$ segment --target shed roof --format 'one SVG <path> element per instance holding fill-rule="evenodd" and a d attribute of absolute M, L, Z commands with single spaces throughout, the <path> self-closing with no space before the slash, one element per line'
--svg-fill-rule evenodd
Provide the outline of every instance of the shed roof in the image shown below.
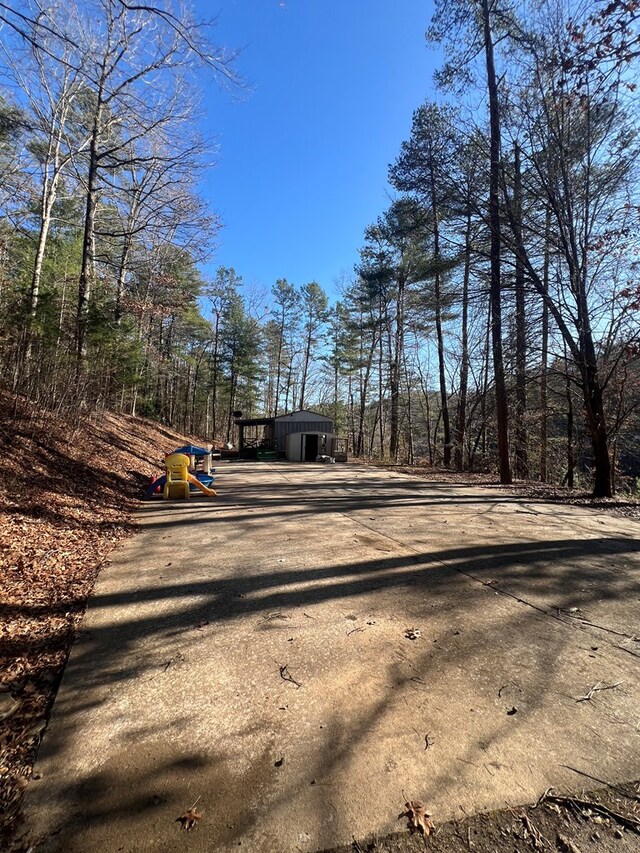
<path fill-rule="evenodd" d="M 285 419 L 291 419 L 298 416 L 303 415 L 311 415 L 313 420 L 323 420 L 332 421 L 332 418 L 321 414 L 311 410 L 299 410 L 297 411 L 291 412 L 284 415 L 281 415 L 275 418 L 276 422 Z"/>
<path fill-rule="evenodd" d="M 274 423 L 275 418 L 272 417 L 268 418 L 260 418 L 240 419 L 236 419 L 235 423 L 240 426 L 250 426 L 269 425 Z"/>

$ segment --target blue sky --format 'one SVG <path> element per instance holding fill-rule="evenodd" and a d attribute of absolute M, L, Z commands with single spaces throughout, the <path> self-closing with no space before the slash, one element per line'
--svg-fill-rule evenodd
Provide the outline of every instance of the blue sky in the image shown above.
<path fill-rule="evenodd" d="M 223 0 L 213 11 L 219 21 L 214 33 L 217 43 L 243 50 L 236 67 L 251 86 L 236 99 L 210 85 L 204 98 L 205 128 L 219 141 L 219 165 L 208 175 L 204 194 L 224 221 L 219 250 L 205 272 L 211 273 L 218 265 L 233 266 L 247 284 L 270 286 L 281 276 L 299 285 L 315 279 L 332 295 L 336 276 L 353 271 L 364 228 L 388 206 L 387 168 L 410 131 L 412 111 L 427 97 L 433 97 L 432 74 L 438 60 L 424 38 L 433 5 L 427 0 Z M 212 17 L 211 0 L 194 0 L 200 18 Z"/>

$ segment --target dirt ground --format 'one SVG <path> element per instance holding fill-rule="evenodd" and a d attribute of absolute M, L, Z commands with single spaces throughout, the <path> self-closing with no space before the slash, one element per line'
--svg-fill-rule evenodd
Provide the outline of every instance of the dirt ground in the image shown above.
<path fill-rule="evenodd" d="M 640 519 L 640 497 L 626 492 L 622 489 L 611 498 L 593 498 L 587 489 L 575 489 L 571 490 L 548 483 L 541 483 L 534 481 L 517 481 L 509 486 L 500 485 L 497 476 L 486 473 L 458 472 L 421 465 L 411 467 L 403 465 L 386 465 L 378 466 L 385 470 L 393 471 L 417 478 L 437 482 L 465 485 L 478 485 L 527 498 L 554 503 L 586 507 L 619 517 Z"/>
<path fill-rule="evenodd" d="M 418 831 L 404 830 L 382 838 L 354 839 L 351 844 L 326 851 L 322 853 L 419 853 L 425 849 L 437 853 L 493 853 L 497 851 L 512 851 L 518 853 L 534 850 L 556 850 L 568 853 L 596 853 L 623 853 L 640 850 L 640 783 L 617 786 L 616 791 L 609 788 L 580 794 L 575 797 L 555 796 L 551 791 L 546 799 L 530 807 L 505 809 L 452 821 L 434 829 L 427 839 Z"/>

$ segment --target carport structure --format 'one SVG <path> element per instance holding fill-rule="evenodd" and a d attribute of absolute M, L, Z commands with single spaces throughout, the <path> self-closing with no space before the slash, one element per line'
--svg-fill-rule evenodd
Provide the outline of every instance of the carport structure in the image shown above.
<path fill-rule="evenodd" d="M 235 423 L 238 427 L 239 433 L 239 452 L 241 456 L 245 456 L 249 458 L 256 455 L 258 449 L 275 450 L 274 439 L 274 418 L 253 418 L 249 419 L 236 419 Z"/>

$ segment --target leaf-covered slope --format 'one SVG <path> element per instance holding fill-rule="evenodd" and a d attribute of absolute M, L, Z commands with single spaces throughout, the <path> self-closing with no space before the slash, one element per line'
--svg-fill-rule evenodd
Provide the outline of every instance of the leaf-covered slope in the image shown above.
<path fill-rule="evenodd" d="M 148 420 L 105 413 L 86 422 L 69 423 L 22 403 L 15 411 L 13 398 L 0 394 L 0 453 L 2 473 L 0 480 L 0 756 L 0 845 L 17 818 L 21 799 L 64 665 L 100 566 L 116 543 L 133 531 L 131 512 L 152 474 L 160 474 L 163 455 L 186 441 L 185 437 Z"/>

